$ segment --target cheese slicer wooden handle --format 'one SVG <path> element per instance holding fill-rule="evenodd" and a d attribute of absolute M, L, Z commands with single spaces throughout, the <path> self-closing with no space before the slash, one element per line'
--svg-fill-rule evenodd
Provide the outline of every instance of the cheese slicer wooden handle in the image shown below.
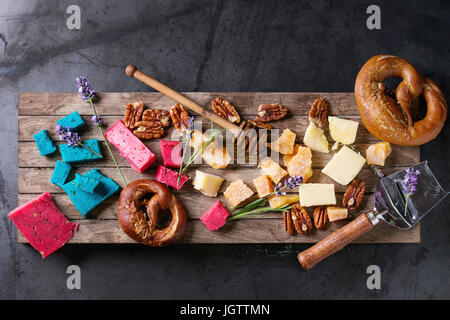
<path fill-rule="evenodd" d="M 310 269 L 319 262 L 331 255 L 340 250 L 352 241 L 374 228 L 374 224 L 367 214 L 363 213 L 351 222 L 332 233 L 313 246 L 299 253 L 297 257 L 300 263 L 305 270 L 309 270 Z"/>
<path fill-rule="evenodd" d="M 163 94 L 168 97 L 187 108 L 195 112 L 205 118 L 224 128 L 224 129 L 231 130 L 235 136 L 239 135 L 241 131 L 240 127 L 221 117 L 201 106 L 183 95 L 159 82 L 137 69 L 137 67 L 133 65 L 127 65 L 125 72 L 128 76 L 133 77 L 137 79 Z"/>

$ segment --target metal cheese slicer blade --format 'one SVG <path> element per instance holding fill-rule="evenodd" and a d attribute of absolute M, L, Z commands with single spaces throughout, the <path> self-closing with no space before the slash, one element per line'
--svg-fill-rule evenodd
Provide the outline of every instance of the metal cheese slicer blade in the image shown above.
<path fill-rule="evenodd" d="M 371 212 L 362 214 L 345 226 L 332 233 L 310 248 L 298 254 L 298 260 L 306 271 L 322 260 L 341 249 L 349 243 L 360 236 L 373 229 L 380 220 L 385 222 L 392 226 L 402 229 L 409 229 L 414 226 L 440 202 L 449 194 L 443 189 L 428 166 L 426 161 L 425 161 L 410 168 L 418 171 L 417 184 L 415 192 L 409 196 L 405 194 L 404 178 L 407 173 L 406 169 L 395 173 L 379 180 L 376 186 L 375 195 L 375 207 Z"/>
<path fill-rule="evenodd" d="M 410 168 L 419 171 L 417 188 L 413 195 L 407 197 L 403 191 L 405 187 L 403 181 L 407 170 L 400 171 L 379 180 L 376 187 L 375 196 L 375 204 L 374 213 L 376 214 L 375 218 L 383 220 L 391 225 L 401 229 L 410 229 L 427 214 L 441 201 L 448 195 L 448 191 L 444 191 L 427 164 L 427 160 Z"/>

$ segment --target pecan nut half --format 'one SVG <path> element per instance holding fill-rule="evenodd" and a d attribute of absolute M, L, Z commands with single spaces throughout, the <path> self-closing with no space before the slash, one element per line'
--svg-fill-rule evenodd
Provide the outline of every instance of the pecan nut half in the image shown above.
<path fill-rule="evenodd" d="M 317 230 L 320 230 L 324 228 L 328 221 L 327 207 L 317 207 L 316 208 L 313 215 L 314 225 Z"/>
<path fill-rule="evenodd" d="M 288 109 L 280 104 L 261 104 L 258 108 L 258 115 L 256 119 L 258 121 L 268 122 L 271 121 L 279 120 L 285 117 L 287 114 Z"/>
<path fill-rule="evenodd" d="M 214 112 L 221 117 L 233 123 L 240 123 L 240 117 L 234 106 L 229 103 L 229 102 L 223 99 L 217 97 L 212 101 L 211 105 Z"/>
<path fill-rule="evenodd" d="M 133 132 L 138 138 L 145 139 L 157 139 L 161 137 L 164 133 L 164 130 L 159 123 L 160 122 L 154 121 L 140 121 L 135 124 L 135 129 Z"/>
<path fill-rule="evenodd" d="M 258 129 L 262 129 L 271 130 L 272 128 L 272 126 L 268 123 L 262 121 L 254 120 L 247 120 L 246 126 L 245 128 L 247 129 L 251 128 Z"/>
<path fill-rule="evenodd" d="M 309 121 L 314 123 L 317 127 L 321 128 L 324 127 L 327 121 L 328 111 L 328 105 L 327 101 L 323 98 L 319 96 L 313 103 L 310 110 L 309 117 Z"/>
<path fill-rule="evenodd" d="M 364 193 L 365 193 L 365 182 L 361 180 L 355 179 L 350 183 L 344 195 L 342 205 L 343 203 L 343 207 L 350 209 L 355 209 L 359 206 L 362 201 Z"/>
<path fill-rule="evenodd" d="M 162 127 L 168 127 L 170 124 L 170 115 L 169 111 L 165 110 L 155 109 L 148 109 L 143 112 L 142 119 L 144 121 L 158 121 Z"/>
<path fill-rule="evenodd" d="M 173 122 L 174 126 L 181 136 L 184 132 L 187 129 L 188 125 L 189 115 L 183 106 L 179 104 L 175 104 L 174 106 L 170 108 L 170 116 Z"/>
<path fill-rule="evenodd" d="M 298 203 L 293 205 L 289 212 L 291 216 L 293 225 L 295 229 L 298 234 L 306 234 L 310 231 L 312 230 L 313 225 L 310 217 L 306 210 L 299 204 Z"/>
<path fill-rule="evenodd" d="M 291 235 L 294 233 L 294 227 L 291 214 L 289 211 L 283 211 L 283 216 L 284 230 L 287 231 L 288 234 Z"/>
<path fill-rule="evenodd" d="M 141 117 L 143 113 L 144 109 L 144 103 L 141 101 L 135 101 L 137 102 L 129 103 L 127 104 L 124 119 L 124 123 L 126 127 L 130 129 L 134 129 L 137 122 L 141 121 Z"/>

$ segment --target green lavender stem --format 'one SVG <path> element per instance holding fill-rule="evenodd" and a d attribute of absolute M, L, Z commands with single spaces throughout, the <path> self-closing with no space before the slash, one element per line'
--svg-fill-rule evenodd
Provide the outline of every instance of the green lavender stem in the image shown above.
<path fill-rule="evenodd" d="M 262 208 L 258 208 L 254 210 L 251 211 L 238 214 L 233 214 L 231 217 L 227 218 L 227 221 L 231 221 L 242 218 L 246 216 L 251 215 L 256 213 L 265 212 L 282 212 L 291 209 L 292 206 L 290 205 L 285 205 L 285 206 L 278 208 L 266 207 Z"/>
<path fill-rule="evenodd" d="M 96 126 L 98 127 L 101 134 L 109 152 L 112 158 L 114 163 L 120 174 L 124 184 L 124 186 L 127 186 L 127 183 L 125 178 L 117 161 L 113 153 L 107 140 L 106 139 L 103 129 L 100 125 Z M 92 101 L 92 99 L 88 100 L 91 105 L 92 109 L 97 120 L 98 118 L 98 116 L 96 110 Z"/>
<path fill-rule="evenodd" d="M 187 148 L 189 144 L 189 143 L 187 138 L 186 141 L 184 148 L 181 162 L 180 166 L 179 173 L 177 181 L 177 186 L 179 186 L 180 179 L 183 172 L 183 165 L 186 153 L 187 153 Z"/>
<path fill-rule="evenodd" d="M 96 152 L 92 149 L 85 145 L 81 142 L 80 143 L 79 141 L 78 146 L 80 146 L 88 150 L 94 154 L 101 158 L 103 158 L 103 156 Z"/>

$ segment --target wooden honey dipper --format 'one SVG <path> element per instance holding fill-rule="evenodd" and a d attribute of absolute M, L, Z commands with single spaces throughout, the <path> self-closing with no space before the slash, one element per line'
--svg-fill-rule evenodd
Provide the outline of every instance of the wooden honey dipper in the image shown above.
<path fill-rule="evenodd" d="M 267 141 L 267 134 L 261 135 L 259 137 L 255 134 L 246 134 L 246 122 L 244 121 L 238 126 L 203 107 L 176 91 L 159 82 L 137 69 L 137 67 L 133 65 L 128 65 L 126 68 L 125 73 L 129 76 L 137 79 L 163 94 L 178 103 L 227 130 L 230 130 L 233 134 L 238 147 L 241 148 L 248 149 L 251 153 L 258 145 L 258 138 L 260 143 Z"/>

